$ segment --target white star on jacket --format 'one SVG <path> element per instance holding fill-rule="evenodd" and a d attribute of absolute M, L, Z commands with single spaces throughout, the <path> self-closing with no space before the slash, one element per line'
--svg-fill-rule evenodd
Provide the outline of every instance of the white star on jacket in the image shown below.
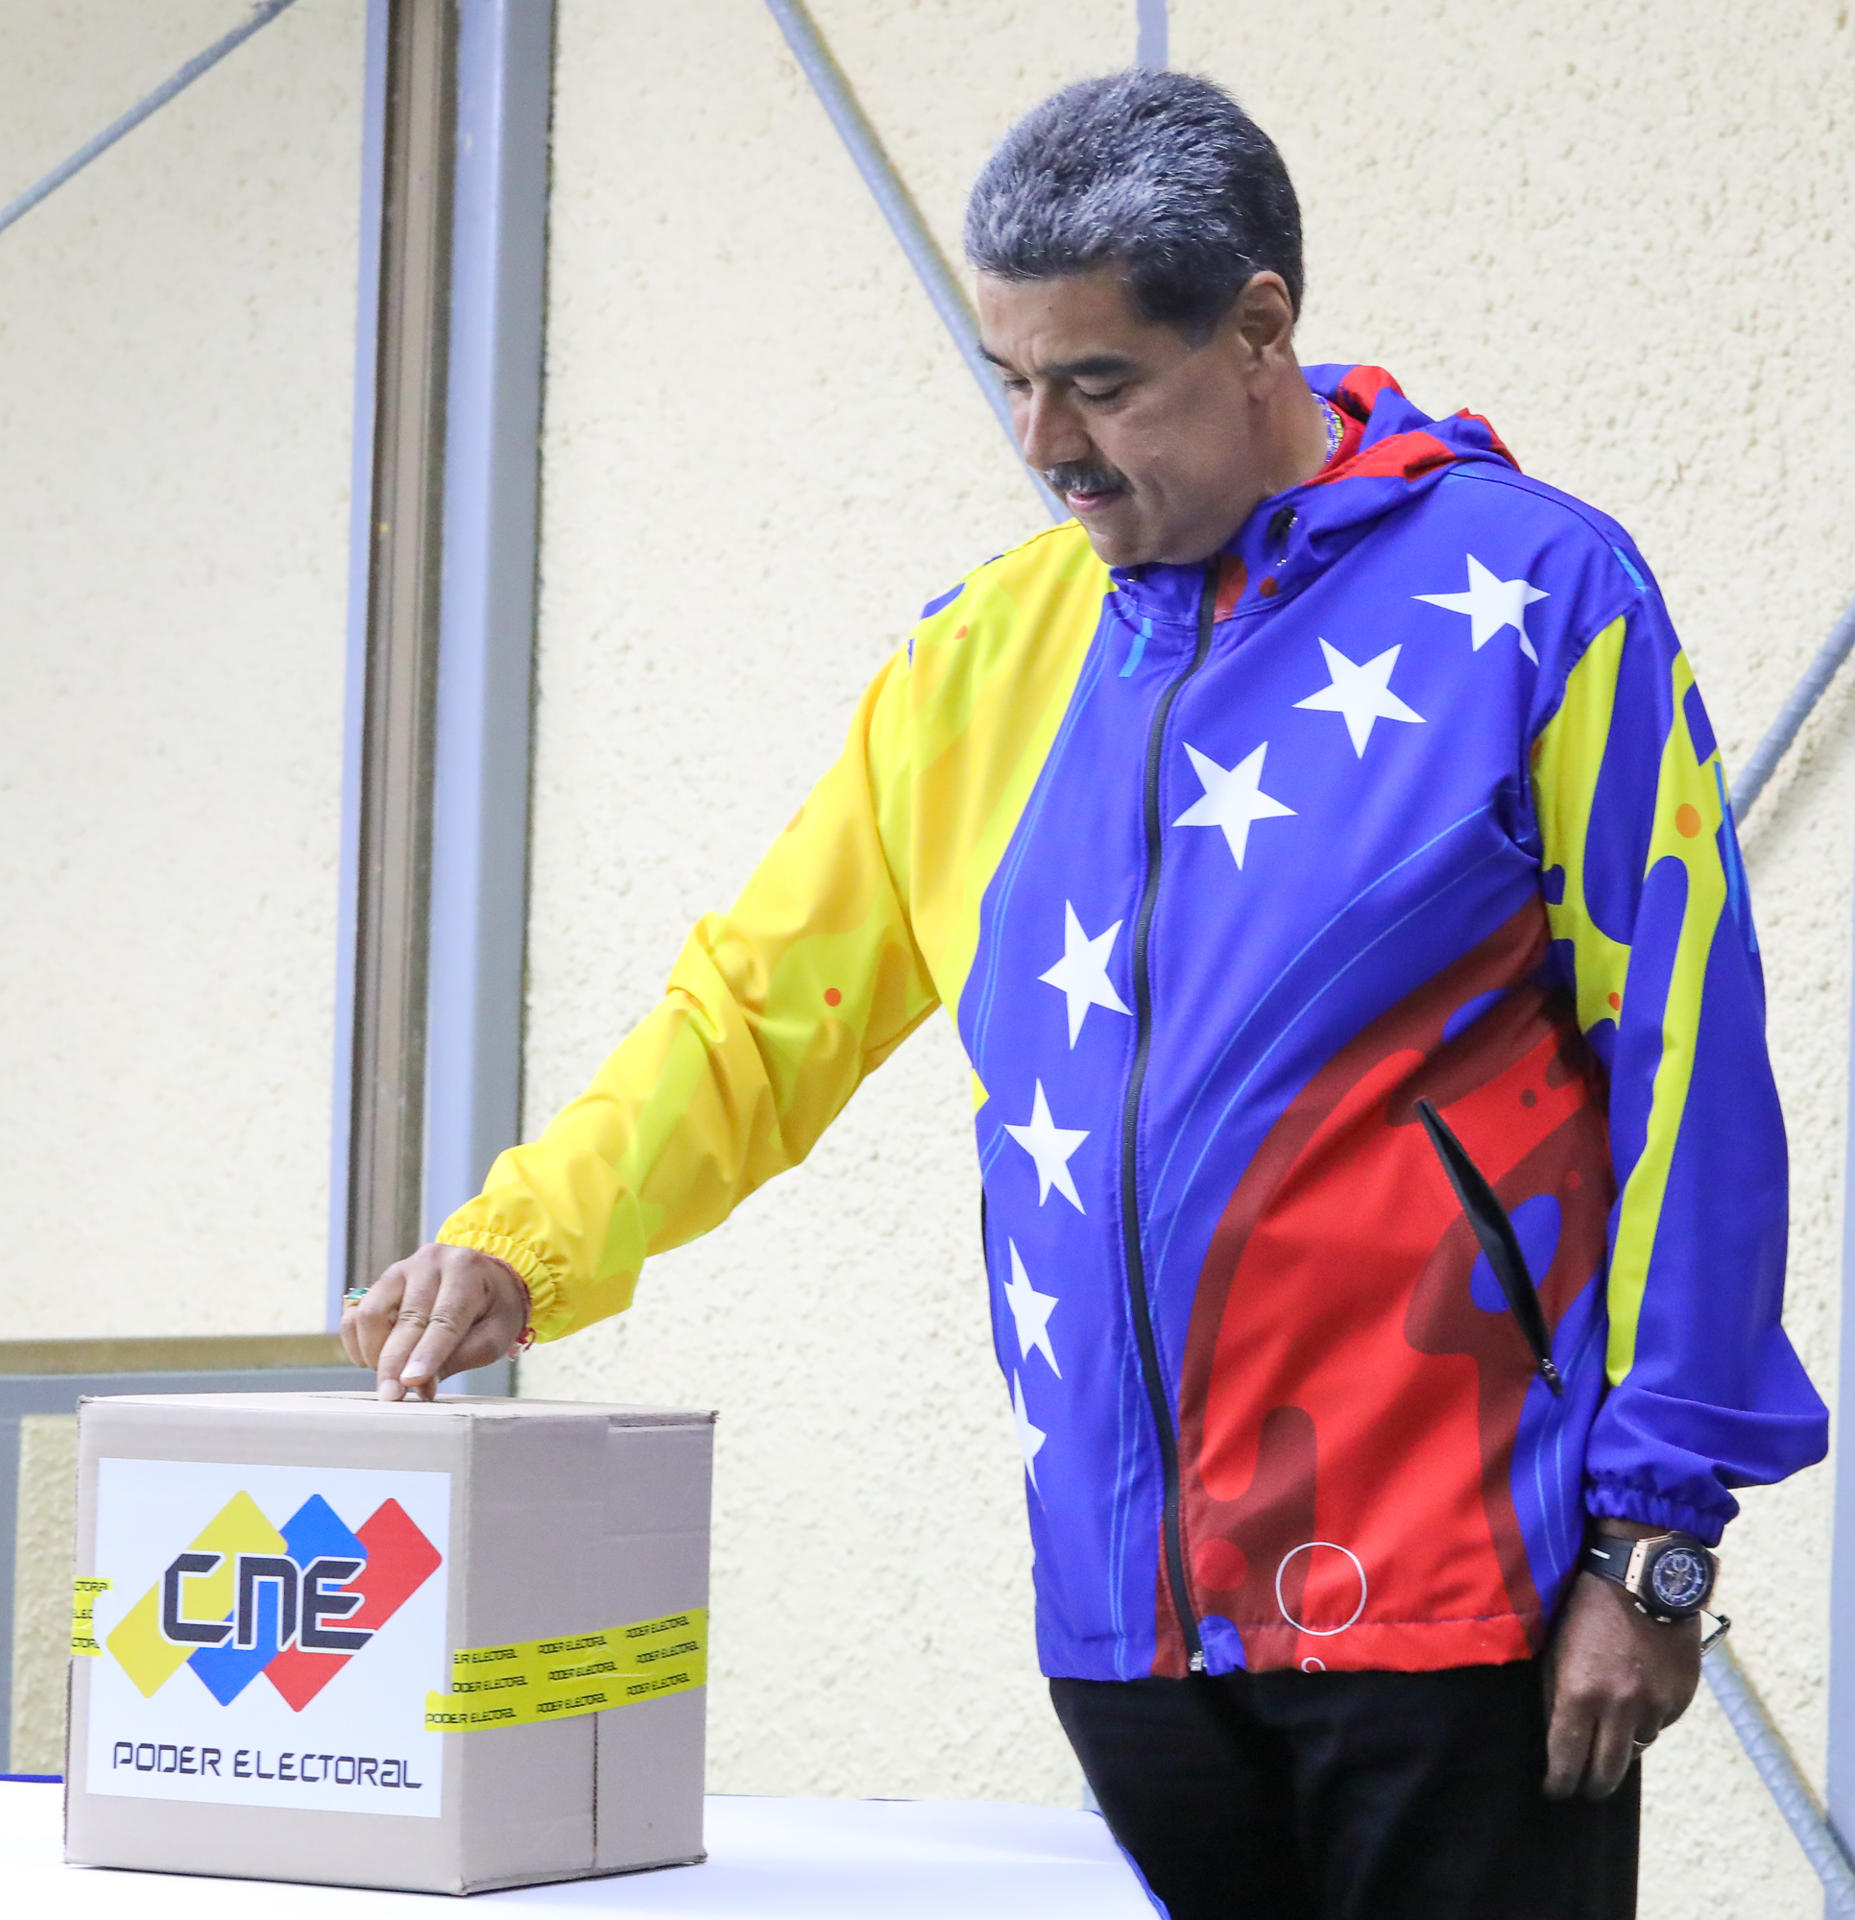
<path fill-rule="evenodd" d="M 1064 956 L 1039 977 L 1040 982 L 1051 984 L 1064 993 L 1067 1003 L 1069 1045 L 1073 1049 L 1090 1007 L 1096 1005 L 1127 1016 L 1130 1012 L 1107 977 L 1107 967 L 1122 921 L 1117 921 L 1091 941 L 1085 934 L 1070 902 L 1065 902 Z"/>
<path fill-rule="evenodd" d="M 1226 769 L 1186 742 L 1185 749 L 1204 788 L 1203 796 L 1172 824 L 1177 825 L 1221 828 L 1239 870 L 1243 867 L 1251 825 L 1262 819 L 1293 816 L 1296 811 L 1260 790 L 1260 780 L 1268 743 L 1264 743 L 1231 769 Z"/>
<path fill-rule="evenodd" d="M 1468 589 L 1460 593 L 1414 595 L 1414 599 L 1469 616 L 1473 651 L 1477 651 L 1510 624 L 1517 632 L 1522 653 L 1537 664 L 1538 657 L 1525 630 L 1525 607 L 1550 595 L 1521 578 L 1502 582 L 1472 555 L 1467 555 Z"/>
<path fill-rule="evenodd" d="M 1297 708 L 1338 713 L 1343 717 L 1356 755 L 1362 758 L 1377 719 L 1423 724 L 1423 718 L 1389 689 L 1389 680 L 1402 648 L 1395 645 L 1365 663 L 1356 663 L 1321 637 L 1320 641 L 1332 684 L 1295 704 Z"/>
<path fill-rule="evenodd" d="M 1030 1154 L 1037 1168 L 1040 1207 L 1046 1201 L 1053 1186 L 1080 1212 L 1085 1212 L 1067 1162 L 1089 1135 L 1087 1131 L 1055 1127 L 1040 1079 L 1035 1084 L 1033 1115 L 1028 1124 L 1022 1126 L 1006 1125 L 1005 1131 Z"/>
<path fill-rule="evenodd" d="M 1041 1352 L 1059 1379 L 1060 1371 L 1048 1333 L 1048 1321 L 1059 1302 L 1056 1296 L 1039 1293 L 1031 1283 L 1015 1244 L 1008 1241 L 1012 1276 L 1003 1291 L 1012 1315 L 1022 1360 L 1026 1360 L 1033 1349 Z"/>
<path fill-rule="evenodd" d="M 1012 1377 L 1014 1422 L 1025 1469 L 1034 1489 L 1037 1485 L 1034 1464 L 1035 1458 L 1044 1446 L 1047 1436 L 1045 1432 L 1034 1425 L 1029 1418 L 1023 1393 L 1020 1375 L 1015 1370 Z"/>

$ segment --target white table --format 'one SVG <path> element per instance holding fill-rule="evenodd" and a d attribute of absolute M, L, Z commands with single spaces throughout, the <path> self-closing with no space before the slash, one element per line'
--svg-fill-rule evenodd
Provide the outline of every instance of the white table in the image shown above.
<path fill-rule="evenodd" d="M 603 1913 L 652 1920 L 1039 1920 L 1151 1920 L 1154 1911 L 1096 1815 L 1000 1803 L 813 1800 L 716 1796 L 706 1802 L 707 1864 L 473 1896 L 466 1911 L 493 1910 L 493 1915 Z M 72 1920 L 249 1920 L 253 1911 L 290 1920 L 408 1920 L 411 1906 L 434 1896 L 73 1868 L 62 1865 L 62 1790 L 58 1785 L 0 1782 L 0 1882 L 7 1914 Z"/>

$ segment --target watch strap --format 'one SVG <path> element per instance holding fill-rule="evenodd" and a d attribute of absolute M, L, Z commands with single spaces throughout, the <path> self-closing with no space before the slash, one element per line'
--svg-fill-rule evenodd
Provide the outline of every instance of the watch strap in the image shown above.
<path fill-rule="evenodd" d="M 1587 1540 L 1582 1558 L 1584 1568 L 1627 1590 L 1636 1542 L 1630 1538 L 1594 1533 Z"/>

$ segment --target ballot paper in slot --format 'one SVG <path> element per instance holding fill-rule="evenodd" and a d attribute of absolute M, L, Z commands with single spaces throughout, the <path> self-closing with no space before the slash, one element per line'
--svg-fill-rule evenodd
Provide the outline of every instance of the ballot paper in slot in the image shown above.
<path fill-rule="evenodd" d="M 73 1863 L 455 1893 L 700 1861 L 712 1413 L 491 1399 L 389 1404 L 360 1393 L 115 1396 L 81 1405 L 78 1570 L 74 1589 L 66 1853 Z"/>

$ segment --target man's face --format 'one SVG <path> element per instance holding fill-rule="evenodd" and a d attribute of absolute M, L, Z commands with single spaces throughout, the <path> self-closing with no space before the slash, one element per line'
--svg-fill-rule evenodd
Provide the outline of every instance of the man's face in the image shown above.
<path fill-rule="evenodd" d="M 1270 350 L 1259 351 L 1253 301 L 1247 292 L 1208 341 L 1195 347 L 1174 327 L 1140 318 L 1117 270 L 1111 267 L 1062 278 L 1016 282 L 980 273 L 978 296 L 982 350 L 1001 370 L 1022 454 L 1077 516 L 1099 557 L 1112 566 L 1201 561 L 1222 546 L 1269 486 L 1258 399 L 1268 383 Z"/>

